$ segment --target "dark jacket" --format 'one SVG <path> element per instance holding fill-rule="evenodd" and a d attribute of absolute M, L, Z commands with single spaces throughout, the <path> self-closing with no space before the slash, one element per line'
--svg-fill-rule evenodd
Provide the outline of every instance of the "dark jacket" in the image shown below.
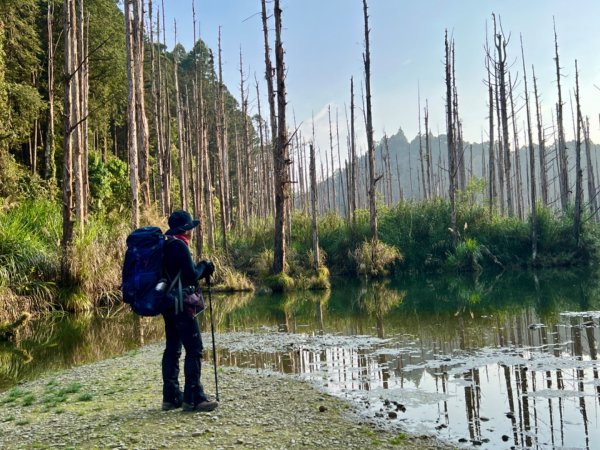
<path fill-rule="evenodd" d="M 164 252 L 163 266 L 170 283 L 177 275 L 181 270 L 181 281 L 183 286 L 196 286 L 202 274 L 203 270 L 196 265 L 193 261 L 188 246 L 180 239 L 170 237 L 165 245 Z"/>

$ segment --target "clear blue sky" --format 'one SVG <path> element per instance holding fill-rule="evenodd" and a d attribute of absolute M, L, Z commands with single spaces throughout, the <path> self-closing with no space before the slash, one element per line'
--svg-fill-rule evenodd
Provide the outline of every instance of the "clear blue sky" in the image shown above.
<path fill-rule="evenodd" d="M 593 139 L 600 141 L 598 117 L 600 110 L 600 81 L 600 1 L 596 0 L 428 0 L 416 1 L 394 0 L 369 0 L 371 39 L 373 109 L 375 138 L 380 139 L 384 132 L 393 135 L 401 126 L 410 141 L 418 132 L 417 86 L 420 86 L 422 105 L 428 99 L 430 110 L 430 123 L 434 133 L 445 132 L 444 105 L 444 29 L 454 36 L 456 48 L 456 75 L 465 139 L 479 142 L 482 132 L 487 140 L 487 91 L 482 81 L 485 77 L 484 54 L 486 22 L 491 31 L 491 12 L 501 17 L 505 33 L 511 35 L 508 54 L 512 74 L 522 80 L 519 35 L 523 36 L 529 83 L 532 88 L 531 65 L 535 65 L 543 106 L 544 121 L 548 128 L 552 125 L 552 111 L 557 98 L 555 86 L 553 16 L 556 20 L 563 79 L 563 90 L 566 103 L 568 137 L 572 135 L 569 95 L 575 84 L 574 60 L 578 59 L 583 113 L 590 116 Z M 364 48 L 362 0 L 282 0 L 283 18 L 283 41 L 286 54 L 289 117 L 295 114 L 297 121 L 309 126 L 313 112 L 316 118 L 317 142 L 321 149 L 328 149 L 327 105 L 339 109 L 341 142 L 345 142 L 344 109 L 349 103 L 349 79 L 354 76 L 358 95 L 363 78 L 362 52 Z M 195 0 L 202 38 L 216 51 L 218 27 L 222 29 L 225 83 L 239 99 L 239 53 L 241 45 L 244 56 L 244 70 L 253 84 L 255 72 L 264 89 L 264 52 L 259 0 Z M 193 0 L 165 0 L 167 24 L 177 18 L 179 40 L 188 50 L 193 42 L 191 5 Z M 173 26 L 168 37 L 168 47 L 173 45 Z M 303 129 L 304 137 L 309 138 L 310 127 Z M 250 98 L 255 106 L 255 92 L 252 88 Z M 523 89 L 521 82 L 517 88 L 521 98 Z M 272 12 L 273 3 L 269 1 L 268 10 Z M 266 100 L 260 105 L 266 112 Z"/>

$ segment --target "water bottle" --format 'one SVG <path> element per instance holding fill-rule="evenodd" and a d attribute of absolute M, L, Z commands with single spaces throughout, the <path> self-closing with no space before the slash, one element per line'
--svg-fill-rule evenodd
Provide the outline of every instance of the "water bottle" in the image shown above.
<path fill-rule="evenodd" d="M 167 286 L 166 281 L 167 280 L 161 279 L 157 284 L 155 288 L 155 289 L 157 292 L 161 292 L 165 290 Z"/>

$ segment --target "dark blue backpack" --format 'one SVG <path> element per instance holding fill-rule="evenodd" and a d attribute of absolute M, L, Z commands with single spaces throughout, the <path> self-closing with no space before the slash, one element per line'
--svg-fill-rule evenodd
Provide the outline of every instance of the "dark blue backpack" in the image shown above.
<path fill-rule="evenodd" d="M 163 312 L 169 300 L 168 294 L 171 289 L 167 289 L 166 282 L 163 278 L 163 252 L 164 246 L 167 241 L 166 237 L 158 227 L 142 227 L 132 232 L 126 239 L 127 249 L 122 270 L 122 283 L 121 288 L 124 302 L 130 305 L 133 311 L 141 316 L 155 316 Z"/>

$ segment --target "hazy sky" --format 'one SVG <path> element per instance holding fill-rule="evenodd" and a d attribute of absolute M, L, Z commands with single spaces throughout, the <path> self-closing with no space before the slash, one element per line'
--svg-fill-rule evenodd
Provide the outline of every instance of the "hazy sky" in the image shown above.
<path fill-rule="evenodd" d="M 375 138 L 380 139 L 384 132 L 393 135 L 401 126 L 410 141 L 418 132 L 418 85 L 423 107 L 427 98 L 430 109 L 430 124 L 434 133 L 445 132 L 444 105 L 444 29 L 454 37 L 456 49 L 456 75 L 465 139 L 473 141 L 487 140 L 487 90 L 485 86 L 484 46 L 486 37 L 486 24 L 491 29 L 493 12 L 500 16 L 505 34 L 511 37 L 507 51 L 513 77 L 522 80 L 522 66 L 519 39 L 522 33 L 530 89 L 532 89 L 531 66 L 535 65 L 545 124 L 551 134 L 552 112 L 557 99 L 554 60 L 553 16 L 556 21 L 563 78 L 563 96 L 565 100 L 568 137 L 573 135 L 568 92 L 573 92 L 575 81 L 574 60 L 578 59 L 583 113 L 590 116 L 593 139 L 599 140 L 600 84 L 600 1 L 596 0 L 444 0 L 369 0 L 372 71 L 372 97 Z M 303 122 L 303 136 L 310 137 L 311 115 L 315 115 L 317 142 L 321 149 L 328 148 L 327 105 L 339 110 L 341 143 L 345 142 L 345 107 L 349 105 L 349 79 L 354 76 L 358 96 L 364 76 L 362 57 L 364 46 L 362 0 L 282 0 L 287 88 L 290 120 L 293 112 L 298 123 Z M 225 82 L 234 95 L 239 98 L 239 51 L 243 48 L 244 70 L 253 86 L 255 73 L 264 92 L 264 52 L 259 0 L 195 0 L 202 36 L 209 46 L 216 51 L 218 29 L 221 25 Z M 168 24 L 177 19 L 179 41 L 189 50 L 192 44 L 192 0 L 164 0 Z M 519 82 L 517 103 L 522 106 L 523 84 Z M 256 96 L 252 87 L 250 97 L 254 109 Z M 170 48 L 173 44 L 172 24 L 168 42 Z M 360 127 L 359 138 L 364 143 L 364 128 Z M 261 100 L 261 107 L 266 115 L 266 100 Z M 526 116 L 521 113 L 520 128 Z M 268 10 L 272 12 L 273 3 L 269 1 Z"/>

